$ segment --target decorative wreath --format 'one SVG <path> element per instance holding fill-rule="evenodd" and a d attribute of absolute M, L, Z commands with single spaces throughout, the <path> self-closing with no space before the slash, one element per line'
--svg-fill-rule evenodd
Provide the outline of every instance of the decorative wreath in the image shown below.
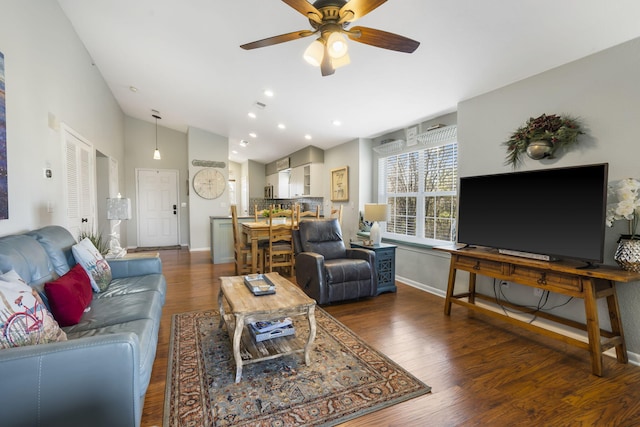
<path fill-rule="evenodd" d="M 553 157 L 554 153 L 559 149 L 570 145 L 576 143 L 579 135 L 584 133 L 581 129 L 580 122 L 575 118 L 564 115 L 550 114 L 552 115 L 543 114 L 536 118 L 530 118 L 525 125 L 518 128 L 511 136 L 509 140 L 503 143 L 507 148 L 507 152 L 505 165 L 510 165 L 514 168 L 518 166 L 521 161 L 521 154 L 526 153 L 533 158 L 538 159 L 542 157 L 533 157 L 527 150 L 532 143 L 538 144 L 542 143 L 548 147 L 545 151 L 543 157 Z"/>

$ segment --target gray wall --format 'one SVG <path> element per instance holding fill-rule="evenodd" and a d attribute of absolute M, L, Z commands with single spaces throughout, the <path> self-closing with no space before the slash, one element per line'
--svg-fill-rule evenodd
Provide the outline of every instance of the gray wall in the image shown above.
<path fill-rule="evenodd" d="M 190 191 L 189 195 L 190 207 L 189 211 L 190 237 L 190 250 L 210 250 L 210 216 L 223 216 L 230 215 L 228 188 L 224 192 L 218 199 L 208 200 L 199 197 L 194 191 Z M 204 168 L 191 165 L 193 159 L 225 162 L 227 166 L 220 170 L 228 181 L 228 138 L 198 128 L 190 127 L 187 134 L 188 142 L 189 175 L 191 180 L 196 172 Z"/>
<path fill-rule="evenodd" d="M 37 1 L 7 0 L 2 2 L 0 17 L 0 52 L 4 53 L 5 65 L 9 202 L 9 219 L 0 221 L 0 236 L 52 224 L 66 224 L 63 173 L 63 147 L 58 123 L 65 123 L 93 144 L 96 150 L 118 160 L 120 186 L 124 181 L 124 116 L 106 84 L 56 1 Z M 51 167 L 53 174 L 52 179 L 45 179 L 42 172 L 44 167 Z M 47 202 L 53 202 L 54 212 L 48 213 L 46 209 Z M 50 116 L 53 120 L 52 127 L 48 125 Z M 106 205 L 98 203 L 98 210 Z M 126 224 L 120 229 L 123 235 Z"/>
<path fill-rule="evenodd" d="M 582 137 L 578 146 L 552 160 L 535 161 L 527 158 L 520 170 L 525 170 L 609 162 L 609 181 L 630 177 L 640 178 L 638 139 L 640 132 L 640 86 L 637 79 L 640 74 L 640 38 L 485 94 L 460 102 L 457 115 L 459 150 L 459 176 L 506 172 L 512 170 L 504 164 L 505 150 L 501 143 L 530 117 L 546 113 L 568 114 L 581 117 L 589 134 Z M 396 270 L 399 279 L 442 295 L 446 288 L 449 262 L 447 256 L 432 250 L 401 245 L 398 250 Z M 617 285 L 628 350 L 636 354 L 640 353 L 640 290 L 637 283 Z M 606 231 L 605 264 L 615 264 L 612 258 L 619 235 L 624 232 L 625 223 L 619 222 Z M 537 302 L 530 288 L 512 284 L 507 295 L 515 302 L 529 304 Z M 580 321 L 585 321 L 583 300 L 576 300 L 553 312 Z M 604 303 L 599 305 L 602 326 L 608 326 L 608 316 Z M 555 305 L 566 301 L 566 297 L 552 294 L 549 305 Z M 489 292 L 490 281 L 479 279 L 479 290 Z M 452 116 L 448 115 L 431 121 L 448 124 Z M 468 276 L 460 273 L 458 283 L 465 283 Z M 388 134 L 375 140 L 387 139 Z M 548 218 L 553 221 L 553 211 Z"/>
<path fill-rule="evenodd" d="M 133 218 L 129 221 L 122 221 L 127 223 L 127 247 L 138 247 L 137 236 L 136 173 L 136 169 L 153 169 L 178 170 L 178 186 L 179 224 L 179 236 L 181 245 L 189 245 L 189 206 L 187 192 L 188 179 L 187 156 L 187 137 L 184 133 L 161 126 L 162 120 L 158 120 L 158 147 L 161 154 L 161 160 L 153 160 L 156 138 L 155 121 L 149 122 L 129 117 L 125 117 L 125 159 L 119 167 L 125 169 L 125 186 L 121 185 L 123 197 L 131 197 Z M 153 120 L 150 111 L 149 118 Z M 187 206 L 181 206 L 183 202 Z"/>

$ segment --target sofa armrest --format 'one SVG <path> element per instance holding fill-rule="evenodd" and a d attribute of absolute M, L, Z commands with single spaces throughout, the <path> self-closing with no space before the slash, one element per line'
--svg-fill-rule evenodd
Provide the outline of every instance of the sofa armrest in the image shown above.
<path fill-rule="evenodd" d="M 141 401 L 139 379 L 139 346 L 137 336 L 133 333 L 118 333 L 70 340 L 61 342 L 0 350 L 0 400 L 5 409 L 2 421 L 3 427 L 26 426 L 125 426 L 138 427 L 141 419 Z"/>
<path fill-rule="evenodd" d="M 119 278 L 148 275 L 149 274 L 162 274 L 162 263 L 160 257 L 151 257 L 149 258 L 123 259 L 107 259 L 111 269 L 112 277 L 113 279 Z"/>
<path fill-rule="evenodd" d="M 324 257 L 319 254 L 311 252 L 302 252 L 296 255 L 295 264 L 296 280 L 298 284 L 308 296 L 316 300 L 319 305 L 328 302 L 328 291 L 325 279 L 324 266 Z"/>

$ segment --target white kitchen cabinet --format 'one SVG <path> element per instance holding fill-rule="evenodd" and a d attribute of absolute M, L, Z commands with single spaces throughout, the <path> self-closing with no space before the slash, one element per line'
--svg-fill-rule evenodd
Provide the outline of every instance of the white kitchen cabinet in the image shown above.
<path fill-rule="evenodd" d="M 323 195 L 322 174 L 323 176 L 324 165 L 320 163 L 311 163 L 303 166 L 303 195 L 310 197 L 322 197 Z"/>
<path fill-rule="evenodd" d="M 291 172 L 290 181 L 290 197 L 299 197 L 303 196 L 304 192 L 304 172 L 306 165 L 292 168 Z"/>
<path fill-rule="evenodd" d="M 273 186 L 273 190 L 274 192 L 273 197 L 274 199 L 278 198 L 285 199 L 290 197 L 290 169 L 285 171 L 281 171 L 275 174 L 267 175 L 267 184 Z"/>
<path fill-rule="evenodd" d="M 323 164 L 319 163 L 311 163 L 296 167 L 291 169 L 291 197 L 322 197 L 323 192 L 322 185 L 322 180 Z"/>

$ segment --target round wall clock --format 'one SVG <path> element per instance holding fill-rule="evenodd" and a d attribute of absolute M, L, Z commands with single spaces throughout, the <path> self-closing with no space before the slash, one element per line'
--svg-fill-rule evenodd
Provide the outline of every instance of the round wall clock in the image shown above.
<path fill-rule="evenodd" d="M 197 172 L 194 176 L 192 181 L 194 190 L 199 196 L 205 199 L 216 199 L 222 195 L 226 187 L 226 180 L 221 172 L 212 168 L 206 168 Z"/>

